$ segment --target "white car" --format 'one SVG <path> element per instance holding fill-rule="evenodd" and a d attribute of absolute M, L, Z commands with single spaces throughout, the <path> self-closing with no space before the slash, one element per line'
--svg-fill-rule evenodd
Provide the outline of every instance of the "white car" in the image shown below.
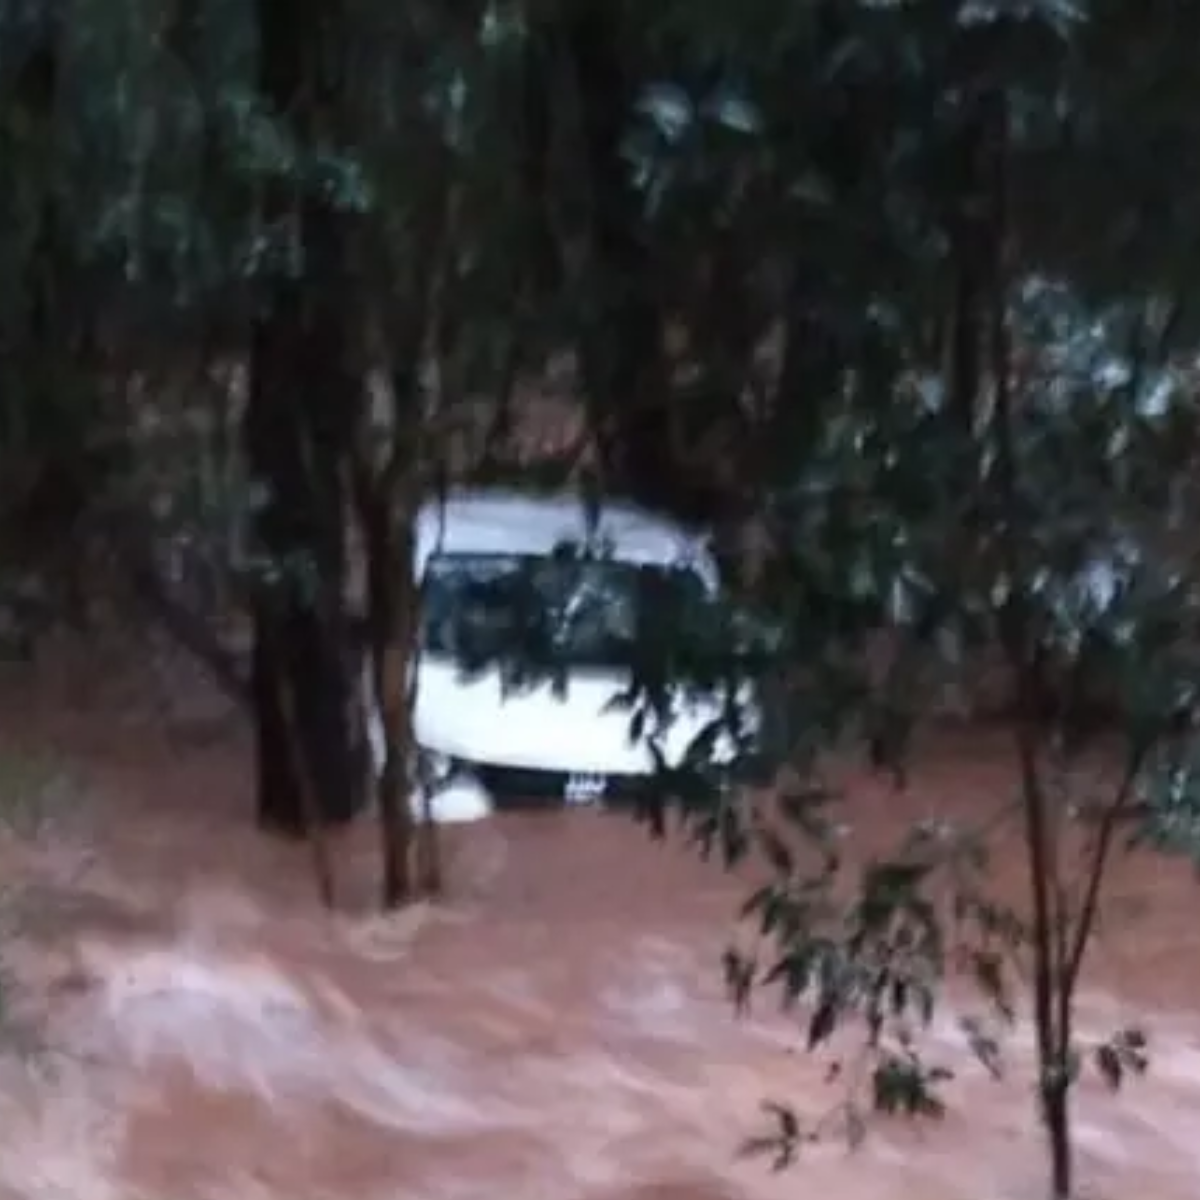
<path fill-rule="evenodd" d="M 490 490 L 457 492 L 424 506 L 418 517 L 414 571 L 422 591 L 421 639 L 416 660 L 414 731 L 422 761 L 418 776 L 429 787 L 435 821 L 479 820 L 499 808 L 629 802 L 655 775 L 652 721 L 635 737 L 630 712 L 610 703 L 631 685 L 629 658 L 640 606 L 656 586 L 685 589 L 701 603 L 719 596 L 718 566 L 703 540 L 674 523 L 629 506 L 603 505 L 591 513 L 575 495 L 544 497 Z M 472 636 L 519 642 L 530 610 L 529 597 L 548 622 L 557 660 L 566 675 L 508 689 L 501 663 L 465 672 Z M 671 720 L 658 745 L 667 763 L 678 763 L 698 733 L 723 713 L 722 696 L 677 697 Z M 377 705 L 368 705 L 368 733 L 377 769 L 386 750 Z M 521 608 L 504 600 L 505 588 L 519 580 L 527 589 Z M 570 546 L 586 548 L 584 556 L 563 553 Z"/>

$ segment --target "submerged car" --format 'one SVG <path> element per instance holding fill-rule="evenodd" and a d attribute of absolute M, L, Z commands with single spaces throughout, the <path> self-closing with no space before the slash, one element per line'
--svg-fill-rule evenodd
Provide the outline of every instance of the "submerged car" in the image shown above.
<path fill-rule="evenodd" d="M 667 520 L 625 505 L 603 504 L 596 511 L 573 495 L 545 497 L 498 491 L 468 491 L 425 504 L 418 516 L 414 569 L 422 604 L 413 718 L 420 763 L 414 773 L 431 801 L 434 820 L 475 820 L 501 808 L 634 803 L 654 779 L 658 762 L 676 765 L 701 731 L 722 717 L 727 690 L 673 695 L 668 725 L 636 721 L 620 698 L 629 692 L 633 675 L 631 657 L 647 605 L 670 605 L 671 612 L 718 602 L 718 567 L 703 538 Z M 503 659 L 519 659 L 533 627 L 553 657 L 553 668 L 521 681 Z M 377 707 L 369 704 L 368 731 L 375 765 L 380 767 L 386 750 Z"/>

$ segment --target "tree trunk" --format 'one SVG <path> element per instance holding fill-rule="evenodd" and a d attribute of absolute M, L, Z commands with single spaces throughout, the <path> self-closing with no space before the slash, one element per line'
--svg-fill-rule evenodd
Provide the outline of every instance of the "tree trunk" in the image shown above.
<path fill-rule="evenodd" d="M 345 476 L 361 390 L 350 363 L 351 281 L 347 272 L 346 218 L 314 182 L 288 177 L 269 181 L 264 214 L 268 229 L 291 236 L 302 256 L 298 271 L 278 266 L 265 282 L 263 303 L 253 329 L 251 389 L 244 430 L 251 477 L 262 490 L 256 533 L 266 566 L 253 603 L 256 642 L 252 685 L 258 720 L 258 810 L 262 826 L 294 835 L 306 831 L 305 785 L 311 788 L 320 822 L 331 825 L 352 819 L 362 806 L 364 795 L 352 683 L 352 646 L 343 600 L 346 571 Z M 262 96 L 277 119 L 286 120 L 302 155 L 338 128 L 345 62 L 341 50 L 345 18 L 336 0 L 258 0 Z M 291 696 L 296 728 L 290 733 L 281 697 Z M 303 753 L 291 755 L 292 735 Z"/>
<path fill-rule="evenodd" d="M 322 904 L 328 910 L 333 910 L 336 901 L 333 860 L 326 831 L 320 817 L 313 790 L 311 773 L 306 770 L 303 758 L 303 747 L 299 740 L 299 728 L 292 696 L 286 690 L 287 681 L 286 673 L 280 673 L 279 680 L 283 689 L 279 697 L 279 711 L 283 719 L 283 735 L 288 738 L 292 771 L 300 784 L 300 800 L 313 858 L 314 875 Z"/>
<path fill-rule="evenodd" d="M 1051 1200 L 1070 1200 L 1073 1186 L 1073 1167 L 1071 1145 L 1069 1098 L 1070 1086 L 1068 1078 L 1045 1080 L 1041 1089 L 1042 1117 L 1048 1140 L 1051 1165 Z"/>
<path fill-rule="evenodd" d="M 415 676 L 413 670 L 420 619 L 420 582 L 415 576 L 416 519 L 427 488 L 444 464 L 447 447 L 439 430 L 440 413 L 431 410 L 422 377 L 430 344 L 439 345 L 442 258 L 452 244 L 453 176 L 441 129 L 416 113 L 406 156 L 422 162 L 422 180 L 409 213 L 411 238 L 399 247 L 383 225 L 367 223 L 360 243 L 363 277 L 371 282 L 365 323 L 375 368 L 385 368 L 387 404 L 382 428 L 363 428 L 350 473 L 365 550 L 372 684 L 385 744 L 385 764 L 377 789 L 384 870 L 382 903 L 386 909 L 408 902 L 419 892 L 435 891 L 439 880 L 435 829 L 415 822 L 410 799 L 416 779 L 416 744 L 413 726 Z"/>
<path fill-rule="evenodd" d="M 1032 940 L 1035 1032 L 1043 1125 L 1049 1142 L 1052 1200 L 1066 1200 L 1071 1191 L 1071 1150 L 1069 1120 L 1070 1063 L 1070 981 L 1061 960 L 1058 932 L 1066 918 L 1056 902 L 1056 884 L 1062 867 L 1052 824 L 1054 820 L 1038 761 L 1036 717 L 1027 706 L 1018 713 L 1018 742 L 1025 841 L 1032 902 Z M 1033 675 L 1014 653 L 1011 660 L 1017 676 L 1017 692 L 1027 705 L 1036 699 Z M 1012 648 L 1015 652 L 1018 641 L 1013 637 Z"/>
<path fill-rule="evenodd" d="M 663 314 L 655 283 L 655 270 L 643 238 L 641 204 L 622 145 L 634 110 L 636 73 L 628 64 L 628 47 L 622 44 L 619 12 L 612 6 L 594 2 L 574 7 L 565 22 L 563 36 L 578 91 L 582 141 L 591 207 L 588 241 L 590 272 L 588 283 L 596 307 L 588 314 L 583 340 L 582 365 L 592 420 L 608 491 L 623 493 L 638 503 L 688 519 L 710 521 L 719 503 L 701 472 L 690 470 L 682 460 L 663 350 Z"/>
<path fill-rule="evenodd" d="M 62 206 L 60 100 L 65 13 L 61 4 L 46 4 L 31 21 L 6 100 L 14 119 L 3 132 L 0 157 L 12 158 L 32 204 L 0 203 L 0 219 L 18 225 L 25 248 L 12 289 L 18 299 L 13 327 L 0 330 L 5 353 L 0 364 L 0 434 L 17 478 L 6 478 L 7 502 L 0 514 L 6 566 L 29 579 L 37 577 L 50 600 L 51 617 L 82 625 L 88 613 L 88 536 L 81 523 L 109 482 L 116 455 L 98 444 L 100 410 L 89 370 L 94 353 L 86 294 L 78 277 L 74 238 Z"/>
<path fill-rule="evenodd" d="M 991 208 L 990 262 L 991 294 L 987 312 L 990 367 L 995 387 L 993 426 L 996 455 L 996 484 L 1003 525 L 1000 546 L 1005 571 L 1013 587 L 998 616 L 998 630 L 1017 701 L 1015 746 L 1019 771 L 1024 844 L 1030 886 L 1034 1016 L 1041 1115 L 1049 1149 L 1052 1200 L 1069 1200 L 1072 1184 L 1072 1152 L 1069 1105 L 1072 1082 L 1072 1001 L 1078 966 L 1071 963 L 1066 941 L 1067 919 L 1062 881 L 1063 866 L 1056 805 L 1046 786 L 1042 757 L 1048 736 L 1041 715 L 1042 686 L 1038 639 L 1029 608 L 1029 583 L 1019 505 L 1019 476 L 1012 388 L 1012 352 L 1007 305 L 1006 239 L 1009 226 L 1007 174 L 1008 112 L 1002 96 L 988 96 L 982 123 L 987 138 L 981 149 L 989 155 Z"/>
<path fill-rule="evenodd" d="M 386 910 L 398 907 L 413 897 L 412 858 L 414 830 L 409 795 L 412 782 L 413 739 L 407 702 L 414 612 L 411 600 L 412 584 L 401 576 L 403 565 L 412 561 L 411 537 L 397 537 L 390 489 L 369 479 L 360 467 L 357 501 L 366 547 L 371 700 L 377 708 L 384 742 L 384 760 L 377 787 L 383 868 L 382 907 Z"/>

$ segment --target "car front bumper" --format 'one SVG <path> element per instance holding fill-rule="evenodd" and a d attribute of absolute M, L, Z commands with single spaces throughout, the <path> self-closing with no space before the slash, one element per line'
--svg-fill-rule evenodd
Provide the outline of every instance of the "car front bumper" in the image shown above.
<path fill-rule="evenodd" d="M 649 802 L 653 794 L 655 778 L 650 775 L 600 774 L 509 767 L 475 763 L 458 764 L 459 770 L 475 778 L 490 796 L 496 812 L 541 811 L 581 807 L 633 810 Z"/>

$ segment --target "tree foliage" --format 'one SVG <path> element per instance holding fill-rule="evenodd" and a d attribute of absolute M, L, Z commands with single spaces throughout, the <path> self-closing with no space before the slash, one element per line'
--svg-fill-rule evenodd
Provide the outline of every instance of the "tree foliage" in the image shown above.
<path fill-rule="evenodd" d="M 644 622 L 626 705 L 641 731 L 662 725 L 680 688 L 758 689 L 767 719 L 752 729 L 737 702 L 681 764 L 664 764 L 649 817 L 660 832 L 677 819 L 705 849 L 762 861 L 768 881 L 746 904 L 764 945 L 726 964 L 739 1001 L 762 983 L 783 989 L 815 1048 L 849 1021 L 865 1035 L 868 1107 L 935 1115 L 941 1068 L 924 1065 L 914 1033 L 951 974 L 966 966 L 1003 1021 L 1020 1003 L 1011 964 L 1030 962 L 1056 1195 L 1071 1188 L 1066 1100 L 1080 1056 L 1071 1008 L 1109 862 L 1127 841 L 1196 853 L 1195 653 L 1195 235 L 1188 205 L 1200 147 L 1191 14 L 1165 2 L 1131 7 L 1106 0 L 670 3 L 384 5 L 372 0 L 109 2 L 8 0 L 0 6 L 0 158 L 10 165 L 0 217 L 0 583 L 10 623 L 58 610 L 64 564 L 44 548 L 68 545 L 77 598 L 117 582 L 253 702 L 260 728 L 263 810 L 297 832 L 356 810 L 358 648 L 350 600 L 364 608 L 375 692 L 387 698 L 392 762 L 381 784 L 390 903 L 413 892 L 403 789 L 412 730 L 400 699 L 419 597 L 402 572 L 416 503 L 452 479 L 511 470 L 522 407 L 554 367 L 584 405 L 590 485 L 714 525 L 738 591 L 736 611 L 676 611 L 665 599 Z M 913 748 L 951 676 L 977 673 L 994 666 L 1010 701 L 1021 803 L 980 815 L 980 829 L 922 826 L 857 877 L 845 904 L 847 807 L 826 785 L 829 758 L 859 744 L 901 783 L 920 784 Z M 997 820 L 1023 817 L 1031 904 L 1008 911 L 987 898 L 987 849 Z M 255 611 L 257 669 L 222 642 L 210 612 L 218 595 Z M 1112 1084 L 1144 1063 L 1138 1031 L 1120 1031 L 1093 1058 Z M 366 547 L 366 589 L 354 598 L 351 528 Z M 530 645 L 488 649 L 552 671 L 532 635 Z M 855 1139 L 863 1126 L 859 1100 L 838 1118 Z M 974 1043 L 995 1070 L 994 1038 L 976 1025 Z M 1085 845 L 1083 876 L 1070 876 L 1066 845 Z M 784 1147 L 806 1133 L 779 1113 Z M 738 772 L 716 750 L 737 746 Z"/>

